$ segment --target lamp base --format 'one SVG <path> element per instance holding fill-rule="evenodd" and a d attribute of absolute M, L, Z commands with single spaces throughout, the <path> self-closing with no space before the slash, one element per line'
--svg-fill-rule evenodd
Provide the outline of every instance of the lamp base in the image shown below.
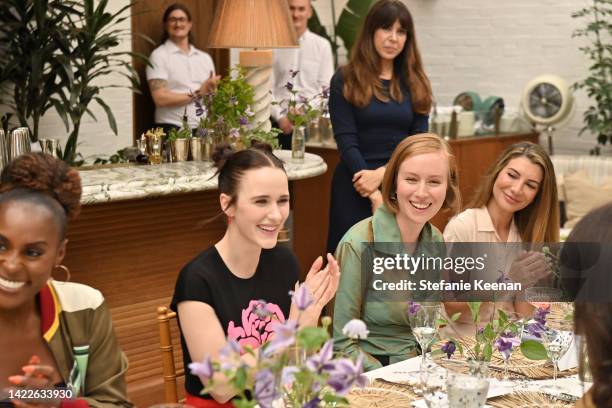
<path fill-rule="evenodd" d="M 239 57 L 240 64 L 245 70 L 245 78 L 248 84 L 251 85 L 254 91 L 254 102 L 252 108 L 254 112 L 254 121 L 256 126 L 261 129 L 267 131 L 271 130 L 270 118 L 272 98 L 271 89 L 272 89 L 271 78 L 272 72 L 273 54 L 273 50 L 249 50 L 240 52 Z"/>

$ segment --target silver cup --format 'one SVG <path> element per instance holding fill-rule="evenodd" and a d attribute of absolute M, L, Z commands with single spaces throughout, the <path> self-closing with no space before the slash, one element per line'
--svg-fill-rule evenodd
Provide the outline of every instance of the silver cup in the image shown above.
<path fill-rule="evenodd" d="M 58 158 L 58 153 L 59 139 L 49 138 L 51 139 L 39 139 L 39 142 L 43 153 L 49 154 L 56 158 Z"/>
<path fill-rule="evenodd" d="M 179 162 L 186 161 L 188 157 L 189 149 L 189 138 L 180 138 L 173 141 L 172 142 L 174 157 L 174 161 Z"/>
<path fill-rule="evenodd" d="M 193 137 L 190 140 L 191 161 L 201 161 L 202 159 L 202 141 L 203 139 L 199 137 Z"/>
<path fill-rule="evenodd" d="M 9 138 L 9 161 L 13 160 L 17 157 L 23 154 L 31 152 L 31 144 L 29 135 L 29 131 L 27 127 L 21 127 L 12 131 Z"/>
<path fill-rule="evenodd" d="M 7 139 L 6 137 L 3 129 L 0 129 L 0 172 L 8 163 L 8 156 L 9 158 L 8 152 Z"/>

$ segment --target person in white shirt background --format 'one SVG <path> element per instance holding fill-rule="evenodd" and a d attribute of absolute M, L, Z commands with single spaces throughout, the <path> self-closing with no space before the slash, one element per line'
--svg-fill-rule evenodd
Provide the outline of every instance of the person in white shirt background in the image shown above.
<path fill-rule="evenodd" d="M 273 95 L 276 102 L 289 99 L 291 94 L 286 87 L 287 82 L 292 82 L 295 90 L 299 95 L 309 99 L 321 92 L 323 86 L 328 86 L 334 71 L 332 51 L 330 43 L 324 38 L 308 30 L 308 21 L 313 13 L 311 0 L 288 0 L 292 20 L 299 42 L 299 48 L 276 49 L 274 54 L 273 75 Z M 287 112 L 283 112 L 283 107 L 274 104 L 272 111 L 273 126 L 279 128 L 284 133 L 278 136 L 281 146 L 286 149 L 291 149 L 291 134 L 293 130 L 293 125 L 287 116 Z M 291 71 L 299 71 L 295 77 L 291 79 Z"/>
<path fill-rule="evenodd" d="M 150 57 L 151 66 L 146 67 L 146 75 L 152 97 L 156 107 L 155 112 L 155 126 L 163 128 L 166 133 L 171 129 L 181 127 L 183 122 L 183 116 L 186 115 L 188 124 L 191 129 L 196 129 L 199 119 L 196 115 L 193 100 L 194 96 L 200 97 L 214 90 L 221 76 L 216 75 L 213 61 L 209 54 L 194 47 L 192 43 L 191 29 L 193 24 L 190 11 L 187 7 L 179 3 L 174 3 L 166 9 L 163 16 L 164 32 L 162 36 L 161 45 L 154 50 Z"/>

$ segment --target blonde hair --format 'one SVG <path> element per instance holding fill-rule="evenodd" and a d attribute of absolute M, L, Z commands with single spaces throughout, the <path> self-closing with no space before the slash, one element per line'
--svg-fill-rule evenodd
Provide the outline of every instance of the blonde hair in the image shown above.
<path fill-rule="evenodd" d="M 467 208 L 480 208 L 488 204 L 492 196 L 493 187 L 500 172 L 512 159 L 519 157 L 525 157 L 542 169 L 543 177 L 538 190 L 532 202 L 522 210 L 515 212 L 514 220 L 522 240 L 526 242 L 559 242 L 559 214 L 557 186 L 554 168 L 549 156 L 539 144 L 528 142 L 521 142 L 510 146 L 500 155 L 495 163 L 490 167 L 476 191 L 473 198 Z"/>
<path fill-rule="evenodd" d="M 455 157 L 449 144 L 437 135 L 432 133 L 424 133 L 407 137 L 396 147 L 387 165 L 383 179 L 382 186 L 382 190 L 383 202 L 388 209 L 395 214 L 399 211 L 396 199 L 394 199 L 397 187 L 397 177 L 400 166 L 407 159 L 413 156 L 427 153 L 444 152 L 448 160 L 449 166 L 448 182 L 445 199 L 442 208 L 450 210 L 453 214 L 457 212 L 461 205 L 461 197 L 458 185 L 457 174 L 457 166 Z"/>

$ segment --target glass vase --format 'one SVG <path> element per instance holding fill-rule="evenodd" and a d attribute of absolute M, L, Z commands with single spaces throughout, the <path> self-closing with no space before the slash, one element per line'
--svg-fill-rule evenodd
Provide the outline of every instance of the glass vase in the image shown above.
<path fill-rule="evenodd" d="M 304 126 L 297 126 L 293 128 L 292 139 L 292 159 L 296 161 L 303 161 L 305 154 L 305 144 L 306 130 Z"/>
<path fill-rule="evenodd" d="M 486 378 L 488 377 L 488 374 L 490 361 L 470 359 L 468 361 L 468 369 L 470 374 L 477 377 Z"/>

